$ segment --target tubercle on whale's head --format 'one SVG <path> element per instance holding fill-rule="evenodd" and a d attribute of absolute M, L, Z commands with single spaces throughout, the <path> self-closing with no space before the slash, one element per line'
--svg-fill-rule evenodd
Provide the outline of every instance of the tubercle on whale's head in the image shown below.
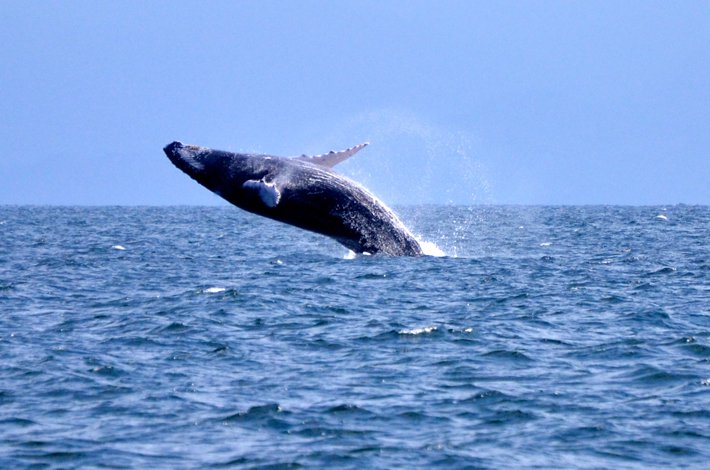
<path fill-rule="evenodd" d="M 186 145 L 179 141 L 175 141 L 164 147 L 164 151 L 173 164 L 193 177 L 193 172 L 199 172 L 205 170 L 204 156 L 208 149 L 193 145 Z"/>

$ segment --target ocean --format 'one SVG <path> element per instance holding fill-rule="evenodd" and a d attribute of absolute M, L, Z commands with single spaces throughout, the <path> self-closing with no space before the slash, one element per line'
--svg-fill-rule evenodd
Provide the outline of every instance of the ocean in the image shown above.
<path fill-rule="evenodd" d="M 334 241 L 228 207 L 58 207 L 0 206 L 0 468 L 211 468 L 215 467 L 326 468 L 706 468 L 710 463 L 710 206 L 431 206 L 395 208 L 412 231 L 446 255 L 418 257 L 352 256 Z"/>

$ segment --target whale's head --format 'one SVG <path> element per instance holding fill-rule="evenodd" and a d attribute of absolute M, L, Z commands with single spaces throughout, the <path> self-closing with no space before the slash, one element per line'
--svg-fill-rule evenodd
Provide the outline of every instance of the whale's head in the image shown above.
<path fill-rule="evenodd" d="M 163 150 L 173 164 L 185 173 L 202 185 L 233 203 L 237 203 L 240 198 L 240 191 L 246 181 L 262 178 L 267 171 L 263 164 L 263 160 L 253 155 L 239 154 L 186 144 L 176 141 L 165 146 Z"/>
<path fill-rule="evenodd" d="M 197 182 L 220 195 L 224 192 L 225 179 L 234 174 L 236 155 L 227 152 L 217 151 L 207 148 L 175 141 L 165 146 L 163 150 L 173 164 Z"/>
<path fill-rule="evenodd" d="M 215 166 L 216 162 L 211 154 L 212 153 L 210 149 L 193 145 L 186 145 L 179 141 L 175 141 L 165 146 L 163 150 L 173 164 L 180 169 L 189 175 L 194 178 L 204 172 L 210 167 Z"/>

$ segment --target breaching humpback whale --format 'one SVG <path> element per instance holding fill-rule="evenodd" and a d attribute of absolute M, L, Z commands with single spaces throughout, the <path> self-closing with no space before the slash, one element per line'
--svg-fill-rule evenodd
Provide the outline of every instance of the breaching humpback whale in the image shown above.
<path fill-rule="evenodd" d="M 322 155 L 285 158 L 268 155 L 231 153 L 177 142 L 165 146 L 164 151 L 173 164 L 199 183 L 238 207 L 250 212 L 330 237 L 356 253 L 380 253 L 411 256 L 422 255 L 423 251 L 418 242 L 393 212 L 362 186 L 332 171 L 332 167 L 353 155 L 368 144 L 361 144 L 340 152 L 330 152 Z"/>

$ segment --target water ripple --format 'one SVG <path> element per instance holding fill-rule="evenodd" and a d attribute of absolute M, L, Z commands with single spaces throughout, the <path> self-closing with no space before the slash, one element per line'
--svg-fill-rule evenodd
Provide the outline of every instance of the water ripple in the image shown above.
<path fill-rule="evenodd" d="M 0 207 L 4 248 L 0 252 L 0 468 L 154 467 L 459 468 L 703 468 L 710 458 L 707 443 L 710 438 L 710 262 L 710 208 L 697 206 L 630 207 L 443 207 L 402 208 L 403 220 L 416 222 L 417 233 L 457 257 L 394 258 L 385 256 L 350 256 L 333 241 L 262 219 L 228 208 L 80 208 Z"/>

